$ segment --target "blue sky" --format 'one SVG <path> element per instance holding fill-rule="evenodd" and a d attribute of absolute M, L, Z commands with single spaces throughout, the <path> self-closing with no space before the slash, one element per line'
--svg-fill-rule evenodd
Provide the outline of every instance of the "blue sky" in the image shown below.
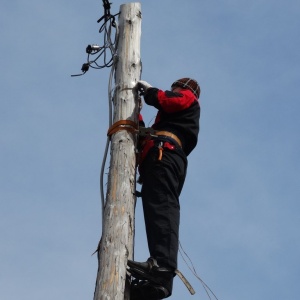
<path fill-rule="evenodd" d="M 188 175 L 181 199 L 181 243 L 193 262 L 200 276 L 221 300 L 285 299 L 298 300 L 300 271 L 299 210 L 300 187 L 299 182 L 299 135 L 300 53 L 299 49 L 300 1 L 242 0 L 211 1 L 143 0 L 142 5 L 142 37 L 141 54 L 143 65 L 142 79 L 162 89 L 167 89 L 174 80 L 187 76 L 196 78 L 201 86 L 201 128 L 198 147 L 189 157 Z M 109 70 L 90 70 L 84 77 L 70 78 L 71 74 L 78 73 L 86 58 L 85 49 L 88 44 L 103 42 L 96 22 L 103 14 L 102 1 L 81 2 L 77 1 L 14 1 L 2 0 L 0 12 L 1 54 L 0 151 L 0 298 L 4 300 L 92 299 L 97 271 L 97 258 L 91 255 L 97 246 L 101 231 L 101 210 L 99 194 L 99 176 L 108 125 L 107 89 Z M 193 285 L 197 295 L 192 297 L 177 278 L 172 299 L 206 299 L 205 292 L 180 258 L 179 267 Z M 148 256 L 141 206 L 138 202 L 136 214 L 136 259 L 145 260 Z M 144 105 L 143 112 L 146 123 L 151 123 L 156 111 Z M 113 1 L 111 13 L 117 13 L 123 1 Z"/>

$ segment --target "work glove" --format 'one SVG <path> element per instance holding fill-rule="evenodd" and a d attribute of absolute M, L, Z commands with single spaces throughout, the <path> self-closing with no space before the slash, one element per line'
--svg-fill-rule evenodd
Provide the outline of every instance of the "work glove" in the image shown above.
<path fill-rule="evenodd" d="M 138 89 L 142 95 L 147 92 L 148 89 L 152 87 L 148 82 L 144 81 L 138 81 Z"/>

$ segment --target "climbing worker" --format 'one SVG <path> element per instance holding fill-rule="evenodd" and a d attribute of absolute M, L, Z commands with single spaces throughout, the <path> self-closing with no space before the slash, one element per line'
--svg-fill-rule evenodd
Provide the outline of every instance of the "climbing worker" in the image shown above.
<path fill-rule="evenodd" d="M 149 278 L 131 286 L 131 299 L 146 299 L 150 300 L 167 298 L 172 294 L 173 280 L 177 266 L 177 261 L 179 238 L 180 207 L 179 198 L 186 177 L 187 157 L 195 147 L 198 139 L 200 112 L 199 98 L 200 94 L 200 87 L 196 80 L 189 78 L 182 78 L 174 82 L 171 86 L 171 90 L 163 91 L 150 85 L 145 81 L 139 81 L 137 87 L 143 96 L 146 104 L 153 106 L 159 110 L 154 123 L 149 130 L 149 134 L 142 138 L 141 144 L 139 168 L 140 178 L 142 185 L 141 193 L 150 259 L 145 262 L 128 261 L 128 268 L 141 274 L 145 274 L 144 278 Z M 140 124 L 144 122 L 140 115 Z"/>

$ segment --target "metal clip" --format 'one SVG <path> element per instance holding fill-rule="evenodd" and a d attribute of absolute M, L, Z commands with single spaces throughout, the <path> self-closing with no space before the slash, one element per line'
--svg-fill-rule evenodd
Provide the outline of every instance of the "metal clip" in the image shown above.
<path fill-rule="evenodd" d="M 153 137 L 157 137 L 157 135 L 155 135 L 155 131 L 156 132 L 153 128 L 149 127 L 139 127 L 139 135 L 142 137 L 150 136 Z"/>

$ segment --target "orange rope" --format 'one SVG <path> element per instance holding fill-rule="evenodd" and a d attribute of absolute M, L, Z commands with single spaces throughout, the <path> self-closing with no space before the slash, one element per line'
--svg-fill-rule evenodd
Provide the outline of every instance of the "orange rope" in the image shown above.
<path fill-rule="evenodd" d="M 127 130 L 127 131 L 132 133 L 137 132 L 138 128 L 138 124 L 133 121 L 129 120 L 120 120 L 115 123 L 108 129 L 107 136 L 110 136 L 120 130 Z"/>

